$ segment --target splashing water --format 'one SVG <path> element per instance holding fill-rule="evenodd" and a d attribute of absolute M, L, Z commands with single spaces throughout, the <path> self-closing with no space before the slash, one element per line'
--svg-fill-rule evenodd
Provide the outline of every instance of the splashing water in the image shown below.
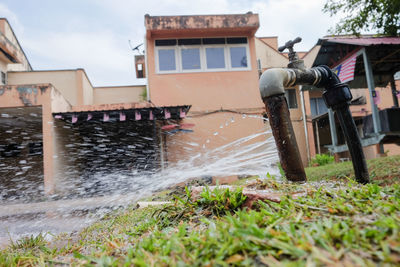
<path fill-rule="evenodd" d="M 8 242 L 9 238 L 16 239 L 22 236 L 47 232 L 55 233 L 76 231 L 90 224 L 111 210 L 128 205 L 155 192 L 189 180 L 193 178 L 258 175 L 263 178 L 268 173 L 279 176 L 279 171 L 275 164 L 278 160 L 275 144 L 270 132 L 263 130 L 219 147 L 211 149 L 175 163 L 169 163 L 168 167 L 156 172 L 132 170 L 128 172 L 113 171 L 113 172 L 98 171 L 91 174 L 89 180 L 78 177 L 74 179 L 59 181 L 57 186 L 70 194 L 53 195 L 49 200 L 39 193 L 43 191 L 42 176 L 35 180 L 30 180 L 21 175 L 12 181 L 15 186 L 12 190 L 0 184 L 0 190 L 3 196 L 0 200 L 4 205 L 0 206 L 0 245 Z M 18 195 L 18 192 L 27 192 L 32 196 L 29 203 L 22 203 L 17 199 L 6 195 Z M 184 149 L 189 151 L 197 147 L 205 147 L 205 145 L 192 140 L 180 144 Z M 90 142 L 65 144 L 65 147 L 72 149 L 79 146 L 85 154 L 85 147 L 92 147 Z M 112 142 L 101 131 L 97 135 L 102 144 Z M 23 167 L 29 167 L 29 160 L 20 160 L 18 164 Z M 219 134 L 209 134 L 215 138 L 224 138 L 217 132 Z M 233 118 L 225 123 L 225 127 L 234 122 Z M 210 139 L 206 139 L 206 144 L 211 143 Z M 99 150 L 105 147 L 99 144 Z M 73 173 L 73 168 L 66 171 Z M 248 120 L 251 116 L 242 117 Z M 253 118 L 260 119 L 258 115 Z M 217 128 L 223 128 L 222 124 Z M 123 153 L 122 150 L 115 153 Z"/>

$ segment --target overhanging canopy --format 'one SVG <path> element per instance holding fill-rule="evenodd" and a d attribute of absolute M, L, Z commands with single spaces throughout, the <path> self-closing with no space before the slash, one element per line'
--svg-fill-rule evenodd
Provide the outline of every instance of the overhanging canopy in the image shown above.
<path fill-rule="evenodd" d="M 340 37 L 335 37 L 325 37 L 318 40 L 317 45 L 321 46 L 314 62 L 313 66 L 323 65 L 327 65 L 332 68 L 344 61 L 357 50 L 365 48 L 369 58 L 374 76 L 375 86 L 384 87 L 391 81 L 395 72 L 400 71 L 400 37 L 378 37 L 368 36 L 354 37 L 348 36 Z M 366 77 L 363 59 L 360 55 L 357 59 L 355 70 L 355 79 L 349 83 L 351 88 L 367 88 Z"/>
<path fill-rule="evenodd" d="M 184 118 L 190 109 L 192 105 L 182 105 L 180 106 L 147 107 L 126 109 L 99 110 L 91 111 L 84 111 L 53 113 L 53 117 L 64 121 L 70 123 L 84 123 L 94 121 L 112 122 L 123 121 L 131 121 L 162 120 L 171 119 L 178 120 Z"/>

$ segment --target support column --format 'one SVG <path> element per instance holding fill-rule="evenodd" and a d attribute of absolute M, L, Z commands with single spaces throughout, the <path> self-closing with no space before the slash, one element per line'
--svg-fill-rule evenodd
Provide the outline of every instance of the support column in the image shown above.
<path fill-rule="evenodd" d="M 42 107 L 42 121 L 43 143 L 43 152 L 44 186 L 44 190 L 46 195 L 54 194 L 55 190 L 55 186 L 54 157 L 54 128 L 53 130 L 54 121 L 51 110 L 51 102 L 45 103 Z"/>
<path fill-rule="evenodd" d="M 329 107 L 328 112 L 329 120 L 331 136 L 332 144 L 332 146 L 337 146 L 338 144 L 337 137 L 337 133 L 335 121 L 334 112 Z"/>
<path fill-rule="evenodd" d="M 301 104 L 302 112 L 303 124 L 305 136 L 306 146 L 307 159 L 307 163 L 308 165 L 311 159 L 310 154 L 309 141 L 307 125 L 307 117 L 305 107 L 304 90 L 303 92 L 302 87 L 300 84 L 299 88 L 300 92 Z"/>
<path fill-rule="evenodd" d="M 371 105 L 374 130 L 375 134 L 379 134 L 381 130 L 381 126 L 379 114 L 377 107 L 377 106 L 374 102 L 373 95 L 373 91 L 375 91 L 375 87 L 373 74 L 371 64 L 367 55 L 367 53 L 365 47 L 362 51 L 366 76 L 368 86 Z"/>
<path fill-rule="evenodd" d="M 391 86 L 392 95 L 393 99 L 393 104 L 395 107 L 399 107 L 399 103 L 397 95 L 396 84 L 395 85 L 394 75 L 392 75 L 391 78 L 390 82 Z"/>

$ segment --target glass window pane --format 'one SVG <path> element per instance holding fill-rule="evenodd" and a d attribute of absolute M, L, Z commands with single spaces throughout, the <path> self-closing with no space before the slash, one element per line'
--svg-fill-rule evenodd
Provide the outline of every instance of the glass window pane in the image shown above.
<path fill-rule="evenodd" d="M 159 64 L 159 70 L 162 71 L 167 71 L 176 70 L 175 54 L 175 50 L 173 49 L 161 49 L 163 50 L 158 50 Z"/>
<path fill-rule="evenodd" d="M 317 99 L 315 98 L 311 98 L 310 101 L 311 108 L 311 112 L 312 116 L 314 116 L 318 115 L 317 105 L 316 102 L 317 104 Z"/>
<path fill-rule="evenodd" d="M 234 68 L 243 68 L 247 67 L 247 62 L 246 47 L 231 47 L 230 49 L 231 67 Z"/>
<path fill-rule="evenodd" d="M 200 53 L 199 48 L 193 48 L 191 49 L 183 49 L 181 50 L 182 62 L 182 69 L 185 70 L 199 69 L 201 68 L 200 61 Z"/>
<path fill-rule="evenodd" d="M 203 44 L 225 44 L 225 38 L 203 38 Z"/>
<path fill-rule="evenodd" d="M 224 48 L 220 47 L 221 48 L 206 48 L 206 54 L 207 68 L 211 69 L 218 68 L 225 68 Z"/>
<path fill-rule="evenodd" d="M 201 45 L 201 39 L 197 38 L 199 39 L 178 39 L 178 45 Z"/>
<path fill-rule="evenodd" d="M 318 98 L 318 114 L 323 114 L 327 112 L 328 112 L 328 110 L 327 106 L 326 106 L 324 101 L 323 98 Z"/>
<path fill-rule="evenodd" d="M 176 39 L 164 39 L 162 40 L 156 40 L 155 43 L 156 46 L 171 46 L 176 45 Z"/>
<path fill-rule="evenodd" d="M 298 108 L 297 103 L 296 90 L 294 89 L 286 89 L 285 92 L 285 96 L 287 100 L 288 106 L 290 109 L 294 109 Z"/>
<path fill-rule="evenodd" d="M 247 43 L 247 38 L 245 37 L 235 37 L 231 38 L 227 38 L 227 43 L 230 44 L 236 44 Z"/>

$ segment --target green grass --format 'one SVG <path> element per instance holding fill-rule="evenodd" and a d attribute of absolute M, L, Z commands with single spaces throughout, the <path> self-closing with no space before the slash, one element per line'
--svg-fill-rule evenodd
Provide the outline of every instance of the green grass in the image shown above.
<path fill-rule="evenodd" d="M 73 238 L 61 235 L 58 240 L 47 242 L 43 236 L 37 238 L 33 237 L 20 241 L 0 252 L 0 266 L 36 266 L 59 265 L 96 266 L 295 266 L 400 266 L 400 200 L 399 165 L 400 157 L 388 157 L 369 161 L 370 172 L 375 182 L 365 185 L 358 184 L 352 180 L 351 163 L 343 163 L 312 168 L 307 168 L 307 175 L 314 181 L 325 181 L 321 183 L 296 184 L 277 181 L 273 179 L 263 180 L 252 179 L 252 187 L 285 193 L 280 203 L 268 201 L 256 203 L 250 211 L 242 207 L 245 198 L 240 187 L 232 192 L 221 189 L 203 191 L 198 199 L 193 199 L 189 190 L 174 198 L 167 194 L 162 194 L 163 199 L 169 197 L 173 204 L 141 209 L 128 208 L 109 215 L 89 227 Z M 293 200 L 288 192 L 304 192 L 304 197 Z M 62 246 L 56 244 L 61 238 L 65 242 Z M 327 183 L 325 179 L 333 180 Z"/>
<path fill-rule="evenodd" d="M 367 161 L 368 168 L 371 180 L 375 183 L 381 184 L 396 183 L 400 182 L 400 156 L 391 156 L 389 157 L 385 157 L 373 159 Z M 354 180 L 354 172 L 352 162 L 348 161 L 341 163 L 334 163 L 322 166 L 316 167 L 312 167 L 306 168 L 306 172 L 308 180 L 312 181 L 329 180 L 334 180 L 348 177 Z"/>

